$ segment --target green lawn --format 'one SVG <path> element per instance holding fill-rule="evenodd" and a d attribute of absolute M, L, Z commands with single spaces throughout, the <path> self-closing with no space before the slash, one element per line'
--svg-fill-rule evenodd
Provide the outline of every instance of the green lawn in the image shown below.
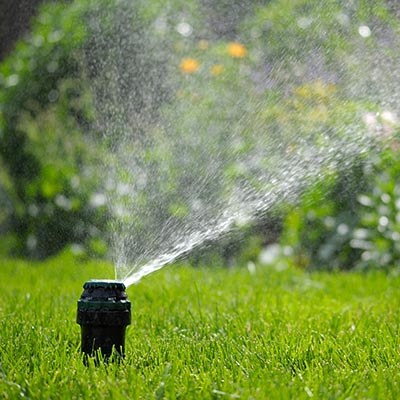
<path fill-rule="evenodd" d="M 0 271 L 0 397 L 12 399 L 26 398 L 35 399 L 162 399 L 240 399 L 310 398 L 323 399 L 400 399 L 400 303 L 399 278 L 390 278 L 383 274 L 334 273 L 308 273 L 290 270 L 278 272 L 270 268 L 259 267 L 254 275 L 247 270 L 205 269 L 171 266 L 146 278 L 139 284 L 127 289 L 133 307 L 132 324 L 128 329 L 126 343 L 127 360 L 122 364 L 96 367 L 83 365 L 79 350 L 79 327 L 76 323 L 76 302 L 81 293 L 84 281 L 91 278 L 113 278 L 112 267 L 94 262 L 80 263 L 64 256 L 40 264 L 3 260 Z"/>

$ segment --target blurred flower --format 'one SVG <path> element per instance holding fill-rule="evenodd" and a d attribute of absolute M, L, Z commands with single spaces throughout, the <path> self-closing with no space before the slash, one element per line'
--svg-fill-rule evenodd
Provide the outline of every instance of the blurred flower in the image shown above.
<path fill-rule="evenodd" d="M 322 81 L 320 78 L 315 81 L 302 85 L 298 86 L 294 88 L 293 93 L 297 96 L 304 98 L 310 99 L 317 98 L 321 100 L 325 99 L 326 100 L 337 91 L 336 85 Z"/>
<path fill-rule="evenodd" d="M 397 116 L 393 112 L 389 111 L 386 110 L 381 113 L 381 118 L 384 123 L 388 123 L 390 125 L 396 125 L 398 124 L 398 120 Z"/>
<path fill-rule="evenodd" d="M 191 25 L 185 22 L 180 22 L 176 27 L 176 31 L 180 34 L 185 37 L 187 37 L 191 35 L 193 31 L 193 29 Z"/>
<path fill-rule="evenodd" d="M 366 112 L 362 117 L 364 123 L 369 127 L 374 127 L 376 126 L 378 122 L 376 113 L 370 112 Z"/>
<path fill-rule="evenodd" d="M 203 50 L 207 50 L 209 46 L 209 44 L 207 40 L 200 40 L 198 44 L 199 49 Z"/>
<path fill-rule="evenodd" d="M 221 74 L 224 70 L 224 66 L 221 64 L 216 64 L 211 67 L 210 71 L 213 76 L 217 76 Z"/>
<path fill-rule="evenodd" d="M 362 117 L 362 119 L 370 133 L 381 136 L 383 138 L 391 136 L 395 130 L 399 125 L 399 120 L 396 114 L 388 110 L 386 110 L 381 113 L 366 112 Z"/>
<path fill-rule="evenodd" d="M 183 58 L 180 64 L 180 69 L 182 73 L 189 74 L 196 72 L 199 68 L 199 63 L 196 59 L 190 58 Z"/>
<path fill-rule="evenodd" d="M 232 42 L 228 44 L 228 53 L 231 57 L 236 58 L 244 58 L 247 54 L 247 49 L 240 43 L 236 42 Z"/>

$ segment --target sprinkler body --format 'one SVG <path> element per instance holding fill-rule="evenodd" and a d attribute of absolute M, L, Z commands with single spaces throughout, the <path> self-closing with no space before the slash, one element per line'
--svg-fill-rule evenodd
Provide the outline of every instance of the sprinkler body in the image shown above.
<path fill-rule="evenodd" d="M 125 286 L 122 282 L 111 280 L 92 280 L 87 282 L 83 286 L 84 290 L 78 302 L 77 311 L 77 322 L 81 327 L 81 350 L 87 356 L 99 356 L 99 351 L 104 359 L 108 360 L 112 354 L 123 357 L 125 345 L 125 334 L 126 328 L 131 322 L 131 304 L 127 297 L 125 290 Z"/>

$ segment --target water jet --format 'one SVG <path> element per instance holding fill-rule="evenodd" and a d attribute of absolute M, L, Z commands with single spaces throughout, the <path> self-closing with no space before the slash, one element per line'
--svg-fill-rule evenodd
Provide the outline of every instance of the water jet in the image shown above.
<path fill-rule="evenodd" d="M 329 177 L 350 170 L 357 158 L 367 158 L 371 150 L 379 149 L 384 130 L 375 116 L 384 112 L 392 122 L 397 121 L 399 87 L 393 86 L 398 74 L 399 55 L 393 50 L 399 47 L 398 18 L 381 0 L 368 7 L 361 2 L 315 1 L 306 9 L 299 5 L 304 1 L 289 2 L 279 1 L 248 8 L 245 19 L 232 28 L 232 35 L 209 34 L 209 16 L 216 17 L 212 2 L 194 1 L 196 12 L 179 10 L 173 2 L 153 14 L 141 8 L 146 2 L 121 1 L 101 2 L 88 14 L 87 24 L 89 40 L 81 59 L 94 107 L 93 130 L 94 150 L 101 158 L 102 172 L 98 189 L 92 203 L 106 207 L 110 248 L 116 275 L 127 287 L 198 248 L 205 247 L 270 215 L 285 215 L 284 207 L 292 207 L 307 189 Z M 232 13 L 240 2 L 233 1 L 228 8 Z"/>
<path fill-rule="evenodd" d="M 126 288 L 123 282 L 112 280 L 89 280 L 83 286 L 84 290 L 77 304 L 77 322 L 81 327 L 81 351 L 87 356 L 95 356 L 100 355 L 107 360 L 114 354 L 119 357 L 123 357 L 125 348 L 125 334 L 126 328 L 131 322 L 131 304 L 125 291 Z"/>

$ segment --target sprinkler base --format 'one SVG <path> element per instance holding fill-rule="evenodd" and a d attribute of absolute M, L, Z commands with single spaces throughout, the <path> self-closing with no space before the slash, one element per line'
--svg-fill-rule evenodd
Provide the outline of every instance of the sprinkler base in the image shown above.
<path fill-rule="evenodd" d="M 78 302 L 77 313 L 77 322 L 81 327 L 81 350 L 87 356 L 101 357 L 107 361 L 114 354 L 120 357 L 124 357 L 126 327 L 131 323 L 131 304 L 127 297 L 125 290 L 125 286 L 122 282 L 110 280 L 92 280 L 87 282 L 83 286 L 84 290 Z"/>

